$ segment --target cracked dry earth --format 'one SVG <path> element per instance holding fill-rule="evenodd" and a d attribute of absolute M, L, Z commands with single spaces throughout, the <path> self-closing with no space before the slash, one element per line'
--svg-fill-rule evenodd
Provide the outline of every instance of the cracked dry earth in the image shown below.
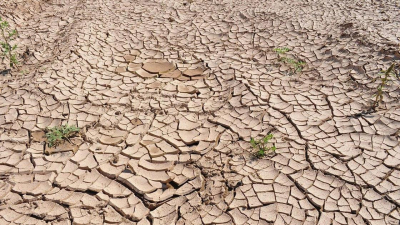
<path fill-rule="evenodd" d="M 400 13 L 398 1 L 348 1 L 330 0 L 302 1 L 250 0 L 215 1 L 99 0 L 8 0 L 0 2 L 0 15 L 19 30 L 19 53 L 23 62 L 21 67 L 28 72 L 16 80 L 8 75 L 1 77 L 0 95 L 0 224 L 322 224 L 400 224 L 400 156 L 399 133 L 400 127 L 399 82 L 391 83 L 377 112 L 364 113 L 379 82 L 373 79 L 380 70 L 388 68 L 391 62 L 400 58 L 397 46 L 400 38 Z M 47 149 L 43 137 L 44 129 L 67 123 L 81 128 L 81 135 L 53 149 Z M 273 141 L 277 147 L 276 154 L 254 160 L 249 142 L 251 137 L 261 138 L 270 132 L 274 134 Z M 278 61 L 273 49 L 278 46 L 293 49 L 287 54 L 308 63 L 302 72 L 293 74 L 289 67 Z"/>

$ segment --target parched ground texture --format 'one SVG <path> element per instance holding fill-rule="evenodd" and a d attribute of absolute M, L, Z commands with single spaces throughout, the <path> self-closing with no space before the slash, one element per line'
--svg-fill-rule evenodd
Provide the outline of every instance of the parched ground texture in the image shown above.
<path fill-rule="evenodd" d="M 286 0 L 165 1 L 157 0 L 1 0 L 0 15 L 19 30 L 18 49 L 25 75 L 17 73 L 0 77 L 0 224 L 280 224 L 400 224 L 400 119 L 400 82 L 390 83 L 380 108 L 375 112 L 365 113 L 380 80 L 374 80 L 381 69 L 387 69 L 393 60 L 399 60 L 400 24 L 400 1 Z M 42 133 L 47 128 L 66 123 L 82 128 L 80 136 L 53 149 L 46 147 Z M 271 132 L 277 153 L 255 160 L 249 141 L 251 137 L 261 138 Z M 272 50 L 277 47 L 289 47 L 288 56 L 305 61 L 307 65 L 302 72 L 292 73 L 289 67 L 278 60 L 278 55 Z"/>

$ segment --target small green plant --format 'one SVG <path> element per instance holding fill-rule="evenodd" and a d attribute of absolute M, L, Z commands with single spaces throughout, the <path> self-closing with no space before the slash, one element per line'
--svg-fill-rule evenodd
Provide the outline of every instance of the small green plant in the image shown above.
<path fill-rule="evenodd" d="M 70 143 L 70 138 L 76 135 L 80 130 L 80 129 L 75 126 L 70 126 L 67 124 L 65 125 L 57 126 L 52 128 L 48 128 L 46 134 L 47 141 L 48 147 L 53 147 L 59 145 L 63 141 L 68 140 Z"/>
<path fill-rule="evenodd" d="M 291 58 L 286 57 L 286 53 L 292 50 L 286 47 L 281 47 L 283 48 L 275 48 L 272 50 L 278 54 L 279 61 L 281 61 L 288 65 L 292 68 L 292 72 L 295 73 L 301 72 L 305 66 L 306 64 L 305 62 L 300 60 L 296 60 Z"/>
<path fill-rule="evenodd" d="M 305 62 L 292 59 L 291 58 L 281 57 L 281 59 L 280 60 L 290 65 L 293 69 L 295 73 L 300 72 L 301 72 L 306 64 Z"/>
<path fill-rule="evenodd" d="M 17 44 L 12 46 L 10 42 L 14 40 L 17 36 L 17 31 L 14 29 L 10 29 L 10 25 L 7 21 L 3 21 L 1 17 L 0 18 L 0 30 L 3 41 L 0 41 L 1 50 L 3 55 L 3 58 L 6 57 L 8 58 L 10 67 L 12 68 L 18 65 L 19 62 L 18 62 L 16 53 L 14 53 L 17 48 Z"/>
<path fill-rule="evenodd" d="M 282 48 L 274 48 L 273 51 L 277 53 L 279 54 L 277 55 L 281 54 L 284 54 L 292 50 L 288 49 L 290 48 L 284 47 Z"/>
<path fill-rule="evenodd" d="M 383 100 L 384 89 L 390 81 L 390 77 L 392 76 L 398 78 L 396 75 L 396 73 L 394 72 L 396 64 L 395 63 L 391 63 L 393 64 L 386 70 L 381 72 L 379 75 L 380 82 L 374 95 L 375 100 L 374 101 L 372 107 L 373 110 L 375 110 Z"/>
<path fill-rule="evenodd" d="M 254 138 L 251 138 L 250 142 L 251 146 L 257 151 L 253 154 L 258 158 L 264 157 L 267 154 L 271 152 L 275 152 L 276 148 L 276 145 L 268 146 L 269 141 L 273 138 L 273 134 L 269 134 L 263 138 L 259 140 L 255 140 Z"/>
<path fill-rule="evenodd" d="M 25 75 L 29 72 L 26 70 L 21 70 L 20 73 L 21 75 Z"/>

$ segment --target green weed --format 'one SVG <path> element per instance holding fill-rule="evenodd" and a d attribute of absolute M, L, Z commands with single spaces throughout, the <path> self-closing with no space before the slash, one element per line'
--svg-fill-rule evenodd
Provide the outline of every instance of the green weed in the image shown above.
<path fill-rule="evenodd" d="M 274 48 L 273 51 L 277 53 L 279 54 L 277 55 L 281 54 L 284 54 L 292 50 L 288 49 L 290 48 L 284 47 L 282 48 Z"/>
<path fill-rule="evenodd" d="M 3 41 L 0 41 L 1 51 L 2 51 L 3 59 L 4 57 L 8 58 L 10 67 L 12 68 L 18 65 L 17 54 L 13 52 L 17 49 L 17 45 L 11 45 L 11 41 L 15 40 L 17 36 L 17 32 L 15 29 L 11 29 L 9 24 L 7 21 L 3 21 L 1 17 L 0 18 L 0 30 Z"/>
<path fill-rule="evenodd" d="M 302 72 L 303 68 L 307 65 L 306 64 L 304 61 L 292 59 L 293 58 L 286 57 L 286 53 L 292 50 L 286 47 L 281 47 L 283 48 L 275 48 L 272 50 L 278 54 L 279 61 L 283 62 L 288 65 L 291 69 L 293 73 L 297 73 Z"/>
<path fill-rule="evenodd" d="M 265 156 L 267 154 L 271 152 L 275 152 L 276 148 L 276 145 L 268 146 L 269 141 L 273 138 L 273 134 L 269 134 L 263 138 L 259 140 L 255 140 L 254 138 L 251 138 L 250 142 L 251 146 L 257 151 L 253 154 L 258 158 L 261 158 Z"/>
<path fill-rule="evenodd" d="M 302 71 L 306 64 L 306 63 L 302 61 L 296 60 L 289 58 L 285 57 L 281 57 L 280 60 L 281 61 L 285 62 L 286 64 L 290 65 L 290 66 L 294 71 L 295 73 L 300 72 Z"/>
<path fill-rule="evenodd" d="M 386 70 L 381 72 L 379 75 L 380 82 L 374 95 L 374 97 L 375 99 L 371 108 L 374 110 L 377 108 L 382 101 L 383 99 L 384 89 L 390 81 L 390 77 L 392 76 L 396 78 L 399 78 L 396 76 L 395 69 L 396 64 L 392 63 L 392 65 Z"/>
<path fill-rule="evenodd" d="M 68 139 L 76 135 L 80 130 L 80 129 L 75 126 L 70 126 L 67 124 L 65 125 L 57 126 L 52 128 L 48 128 L 46 134 L 47 141 L 48 147 L 53 147 L 58 145 L 62 142 L 66 140 L 71 141 Z"/>

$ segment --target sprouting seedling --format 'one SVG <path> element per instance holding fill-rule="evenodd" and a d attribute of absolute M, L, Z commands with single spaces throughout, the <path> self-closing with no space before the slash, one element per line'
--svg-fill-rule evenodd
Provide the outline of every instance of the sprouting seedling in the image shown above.
<path fill-rule="evenodd" d="M 384 89 L 390 81 L 390 77 L 392 76 L 398 78 L 395 73 L 394 70 L 396 64 L 395 63 L 391 63 L 393 64 L 385 71 L 381 71 L 379 79 L 380 79 L 380 82 L 374 95 L 375 99 L 373 105 L 370 107 L 374 110 L 376 109 L 383 100 Z M 382 78 L 382 74 L 383 72 L 383 76 Z"/>
<path fill-rule="evenodd" d="M 273 134 L 269 134 L 263 138 L 259 140 L 255 140 L 254 138 L 251 138 L 250 143 L 254 150 L 255 148 L 256 152 L 254 153 L 257 158 L 259 158 L 263 157 L 267 154 L 271 152 L 275 152 L 276 148 L 276 145 L 268 146 L 269 141 L 273 138 Z"/>
<path fill-rule="evenodd" d="M 286 53 L 292 50 L 286 47 L 281 47 L 283 48 L 275 48 L 272 50 L 278 54 L 279 61 L 281 61 L 287 64 L 292 68 L 292 72 L 296 73 L 302 71 L 306 64 L 304 61 L 292 59 L 293 58 L 286 57 Z"/>
<path fill-rule="evenodd" d="M 69 126 L 67 123 L 66 125 L 58 126 L 52 128 L 48 128 L 46 134 L 47 141 L 48 147 L 52 147 L 56 146 L 65 140 L 70 141 L 69 137 L 70 138 L 77 134 L 78 133 L 80 129 L 78 127 L 71 125 L 73 126 Z"/>
<path fill-rule="evenodd" d="M 280 60 L 290 65 L 294 70 L 294 72 L 301 72 L 306 64 L 305 62 L 298 60 L 290 59 L 292 58 L 281 57 L 281 59 Z"/>
<path fill-rule="evenodd" d="M 3 57 L 7 57 L 9 61 L 9 64 L 11 68 L 17 66 L 18 62 L 16 53 L 13 52 L 17 49 L 17 45 L 12 46 L 10 42 L 14 40 L 17 36 L 17 31 L 14 29 L 10 29 L 10 25 L 7 21 L 3 21 L 1 17 L 0 18 L 0 29 L 1 35 L 3 40 L 0 43 L 2 53 Z"/>
<path fill-rule="evenodd" d="M 274 48 L 273 51 L 277 53 L 279 54 L 277 55 L 281 54 L 284 54 L 290 51 L 291 51 L 288 47 L 284 47 L 282 48 Z"/>

